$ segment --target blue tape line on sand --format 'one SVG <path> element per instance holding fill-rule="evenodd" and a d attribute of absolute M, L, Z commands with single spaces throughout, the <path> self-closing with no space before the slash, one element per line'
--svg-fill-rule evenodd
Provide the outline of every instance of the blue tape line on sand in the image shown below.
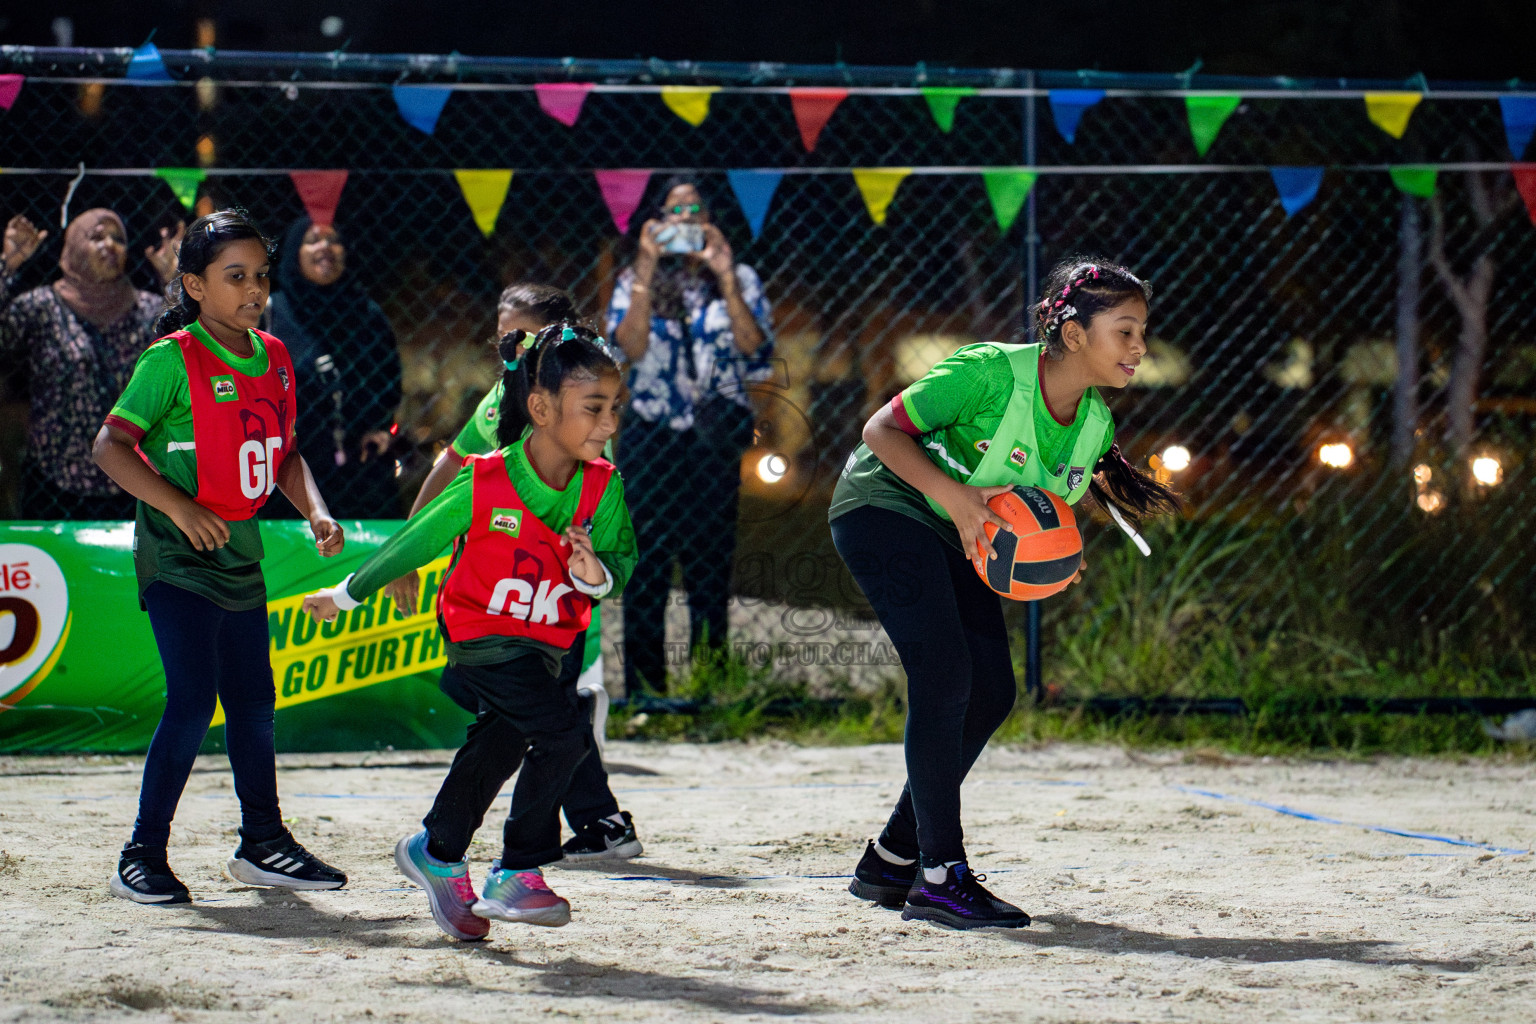
<path fill-rule="evenodd" d="M 1174 785 L 1169 787 L 1181 792 L 1263 808 L 1283 815 L 1324 824 L 1344 826 L 1406 838 L 1437 842 L 1507 855 L 1518 855 L 1529 854 L 1531 850 L 1501 847 L 1434 834 L 1374 825 L 1360 824 L 1327 817 L 1277 804 L 1190 787 Z"/>

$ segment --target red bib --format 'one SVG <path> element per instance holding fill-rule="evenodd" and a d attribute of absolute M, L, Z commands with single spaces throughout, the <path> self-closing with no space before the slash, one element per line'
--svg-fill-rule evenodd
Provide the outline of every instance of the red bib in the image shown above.
<path fill-rule="evenodd" d="M 591 599 L 573 586 L 563 539 L 527 509 L 509 479 L 504 457 L 501 451 L 465 460 L 472 465 L 472 522 L 468 531 L 455 542 L 454 560 L 439 593 L 439 618 L 444 635 L 453 643 L 490 635 L 526 637 L 567 650 L 590 622 Z M 614 467 L 600 459 L 587 462 L 573 523 L 588 530 Z"/>
<path fill-rule="evenodd" d="M 250 376 L 228 365 L 187 330 L 167 336 L 178 341 L 189 382 L 198 478 L 195 500 L 227 521 L 250 520 L 275 489 L 280 465 L 293 446 L 293 428 L 296 411 L 293 367 L 285 346 L 278 338 L 257 330 L 267 352 L 268 371 L 260 376 Z"/>

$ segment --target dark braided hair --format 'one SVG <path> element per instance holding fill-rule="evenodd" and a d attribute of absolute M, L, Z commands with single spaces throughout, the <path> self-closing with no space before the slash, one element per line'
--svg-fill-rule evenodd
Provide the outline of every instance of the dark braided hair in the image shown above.
<path fill-rule="evenodd" d="M 162 336 L 181 330 L 196 321 L 200 314 L 200 304 L 187 294 L 181 280 L 183 274 L 204 275 L 208 267 L 229 243 L 246 239 L 255 239 L 263 245 L 270 261 L 275 251 L 274 243 L 257 228 L 243 208 L 235 207 L 214 212 L 199 218 L 188 227 L 178 253 L 176 276 L 167 289 L 170 304 L 157 320 L 154 328 Z"/>
<path fill-rule="evenodd" d="M 1033 309 L 1036 335 L 1043 344 L 1048 358 L 1059 359 L 1066 355 L 1061 331 L 1068 321 L 1076 321 L 1086 330 L 1094 317 L 1134 298 L 1150 303 L 1152 287 L 1124 267 L 1102 259 L 1074 256 L 1058 263 L 1047 278 L 1043 296 Z M 1182 506 L 1178 494 L 1127 462 L 1116 443 L 1095 464 L 1088 491 L 1101 506 L 1114 505 L 1138 518 L 1159 514 L 1176 514 Z"/>
<path fill-rule="evenodd" d="M 518 349 L 527 337 L 526 332 L 515 330 L 503 336 L 498 343 L 498 350 L 505 366 L 497 432 L 497 445 L 504 448 L 519 440 L 531 422 L 527 401 L 535 387 L 557 395 L 567 381 L 597 379 L 607 374 L 620 374 L 619 364 L 609 344 L 590 328 L 563 319 L 539 331 L 528 349 L 519 357 Z"/>

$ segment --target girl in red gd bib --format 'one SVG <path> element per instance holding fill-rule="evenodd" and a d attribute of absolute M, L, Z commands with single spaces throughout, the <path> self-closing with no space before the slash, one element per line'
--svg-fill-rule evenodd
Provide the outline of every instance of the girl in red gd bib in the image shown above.
<path fill-rule="evenodd" d="M 496 453 L 468 458 L 454 480 L 340 585 L 307 597 L 303 608 L 326 622 L 409 571 L 424 565 L 452 541 L 453 559 L 439 592 L 439 618 L 450 662 L 481 707 L 419 833 L 401 840 L 394 855 L 400 871 L 427 891 L 434 920 L 448 935 L 464 940 L 484 939 L 491 919 L 554 926 L 569 922 L 569 903 L 548 888 L 541 867 L 562 859 L 558 811 L 575 769 L 594 742 L 572 678 L 561 679 L 561 660 L 588 625 L 593 601 L 619 593 L 638 559 L 620 477 L 600 453 L 617 428 L 621 374 L 608 344 L 590 330 L 562 322 L 541 329 L 526 352 L 518 355 L 521 330 L 503 336 L 499 351 L 506 367 Z M 519 770 L 501 851 L 477 900 L 465 859 L 472 837 L 504 783 Z"/>
<path fill-rule="evenodd" d="M 147 348 L 93 444 L 97 466 L 138 500 L 134 552 L 141 607 L 148 612 L 166 675 L 166 707 L 146 756 L 137 822 L 110 884 L 114 895 L 143 904 L 187 904 L 191 896 L 166 863 L 171 821 L 219 698 L 225 711 L 227 748 L 242 812 L 241 843 L 226 865 L 232 877 L 247 884 L 304 889 L 339 889 L 347 877 L 306 851 L 282 824 L 275 777 L 274 732 L 275 689 L 270 663 L 262 542 L 255 513 L 278 487 L 308 520 L 321 556 L 340 553 L 344 540 L 293 441 L 297 381 L 283 342 L 255 329 L 269 295 L 270 243 L 240 210 L 223 210 L 194 221 L 178 253 L 178 300 L 156 323 L 165 336 Z"/>

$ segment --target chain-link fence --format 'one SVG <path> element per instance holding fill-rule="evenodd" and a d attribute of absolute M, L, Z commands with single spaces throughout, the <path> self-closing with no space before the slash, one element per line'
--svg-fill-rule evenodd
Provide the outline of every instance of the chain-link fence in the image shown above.
<path fill-rule="evenodd" d="M 830 491 L 867 415 L 956 346 L 976 340 L 1026 341 L 1024 312 L 1052 260 L 1081 251 L 1125 262 L 1155 285 L 1151 355 L 1134 386 L 1108 398 L 1125 452 L 1143 467 L 1155 456 L 1190 502 L 1186 521 L 1153 531 L 1154 558 L 1141 563 L 1116 531 L 1088 527 L 1090 585 L 1045 605 L 1048 638 L 1106 636 L 1153 615 L 1160 625 L 1137 643 L 1178 646 L 1237 631 L 1259 648 L 1282 634 L 1349 655 L 1339 664 L 1358 674 L 1411 653 L 1521 674 L 1533 609 L 1531 439 L 1536 406 L 1536 232 L 1512 182 L 1497 90 L 1429 93 L 1398 140 L 1370 122 L 1361 89 L 1281 88 L 1270 82 L 1195 83 L 1244 98 L 1202 158 L 1186 122 L 1186 82 L 1001 72 L 915 79 L 906 71 L 260 55 L 164 54 L 173 82 L 123 83 L 128 51 L 8 51 L 0 70 L 27 76 L 20 96 L 0 121 L 0 216 L 24 215 L 51 235 L 9 280 L 7 302 L 56 276 L 61 208 L 112 207 L 126 220 L 135 283 L 156 287 L 144 250 L 184 212 L 155 167 L 205 167 L 198 203 L 243 205 L 273 235 L 305 213 L 289 171 L 347 168 L 336 223 L 347 245 L 346 274 L 386 311 L 404 363 L 399 381 L 370 378 L 371 366 L 346 365 L 343 385 L 353 393 L 401 387 L 392 449 L 396 507 L 356 509 L 344 494 L 331 497 L 344 515 L 403 515 L 436 454 L 452 439 L 499 371 L 489 347 L 501 288 L 528 279 L 570 289 L 583 313 L 599 322 L 669 171 L 691 174 L 740 262 L 757 269 L 771 310 L 773 369 L 756 388 L 756 438 L 742 457 L 731 627 L 735 653 L 823 679 L 889 671 L 894 658 L 858 616 L 862 602 L 831 548 L 824 519 Z M 8 336 L 2 492 L 11 516 L 47 517 L 48 487 L 28 475 L 27 460 L 56 440 L 26 434 L 35 406 L 24 341 Z M 486 168 L 515 170 L 492 235 L 481 235 L 453 171 Z M 788 94 L 794 86 L 838 84 L 850 90 L 808 153 Z M 620 234 L 593 171 L 627 168 L 652 172 L 627 236 Z M 1002 231 L 979 172 L 1002 167 L 1039 173 L 1024 210 Z M 727 179 L 738 168 L 786 171 L 755 238 Z M 403 120 L 391 88 L 404 80 L 456 86 L 430 134 Z M 1049 89 L 1087 84 L 1110 89 L 1067 141 L 1052 121 Z M 533 84 L 554 78 L 596 81 L 572 126 L 545 113 Z M 1267 168 L 1326 167 L 1317 199 L 1288 217 Z M 878 225 L 850 170 L 911 167 Z M 662 103 L 662 85 L 719 85 L 697 127 Z M 973 86 L 942 131 L 918 85 Z M 1397 164 L 1438 168 L 1433 197 L 1409 197 L 1387 172 Z M 1179 690 L 1181 678 L 1100 678 L 1070 676 L 1101 689 Z M 686 530 L 699 489 L 685 464 L 672 482 L 676 521 Z M 121 386 L 126 367 L 99 367 L 101 394 Z M 345 361 L 346 326 L 336 325 L 336 360 Z M 680 590 L 669 616 L 688 612 Z"/>

